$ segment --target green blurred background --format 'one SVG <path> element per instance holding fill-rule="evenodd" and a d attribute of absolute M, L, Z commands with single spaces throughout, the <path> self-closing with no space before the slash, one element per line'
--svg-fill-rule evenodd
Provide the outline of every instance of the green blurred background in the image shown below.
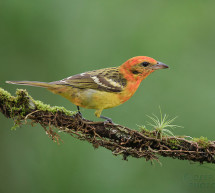
<path fill-rule="evenodd" d="M 28 80 L 51 81 L 57 80 L 86 71 L 119 65 L 131 57 L 139 55 L 144 55 L 152 57 L 169 65 L 170 69 L 157 71 L 144 80 L 137 92 L 129 101 L 118 107 L 104 111 L 103 115 L 110 117 L 117 123 L 136 129 L 141 125 L 145 125 L 148 119 L 145 115 L 159 114 L 159 104 L 165 113 L 178 117 L 175 123 L 184 127 L 173 130 L 175 134 L 182 134 L 196 137 L 205 136 L 215 141 L 214 131 L 215 119 L 215 63 L 214 59 L 215 51 L 215 1 L 185 0 L 178 1 L 164 0 L 111 0 L 107 1 L 101 0 L 61 0 L 39 0 L 35 1 L 27 0 L 2 0 L 0 4 L 0 86 L 14 94 L 16 88 L 26 88 L 34 98 L 53 105 L 63 106 L 72 110 L 76 110 L 75 106 L 65 99 L 40 88 L 26 87 L 5 84 L 5 80 Z M 65 134 L 61 134 L 64 143 L 60 145 L 52 142 L 46 135 L 41 126 L 32 127 L 27 125 L 12 131 L 13 122 L 0 114 L 1 127 L 0 132 L 0 149 L 1 153 L 0 166 L 0 192 L 27 192 L 31 193 L 46 192 L 89 192 L 95 193 L 99 192 L 150 193 L 158 192 L 162 193 L 171 192 L 177 193 L 186 192 L 215 192 L 215 167 L 208 164 L 201 165 L 167 158 L 161 158 L 162 166 L 157 163 L 152 164 L 142 159 L 129 158 L 128 162 L 112 155 L 110 151 L 100 148 L 96 150 L 89 144 L 73 138 Z M 81 110 L 87 119 L 98 120 L 93 114 L 93 110 Z"/>

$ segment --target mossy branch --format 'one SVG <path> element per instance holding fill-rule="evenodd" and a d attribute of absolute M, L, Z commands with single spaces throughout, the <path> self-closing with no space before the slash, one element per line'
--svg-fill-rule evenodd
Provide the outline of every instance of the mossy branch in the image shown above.
<path fill-rule="evenodd" d="M 52 107 L 34 99 L 30 96 L 28 94 L 26 90 L 17 90 L 15 97 L 0 87 L 0 111 L 8 118 L 13 118 L 16 127 L 27 123 L 27 120 L 31 120 L 31 123 L 39 123 L 45 130 L 53 140 L 59 142 L 60 139 L 59 132 L 55 132 L 56 129 L 69 134 L 74 137 L 92 143 L 95 148 L 101 146 L 111 150 L 114 155 L 123 155 L 124 160 L 129 156 L 137 158 L 143 157 L 147 160 L 158 160 L 158 156 L 177 158 L 183 160 L 188 160 L 201 163 L 206 162 L 211 163 L 215 163 L 215 141 L 209 141 L 202 137 L 191 140 L 187 140 L 186 138 L 177 136 L 164 136 L 160 137 L 158 130 L 149 131 L 145 129 L 141 131 L 132 130 L 123 126 L 100 122 L 92 122 L 81 117 L 78 113 L 69 111 L 61 107 Z"/>

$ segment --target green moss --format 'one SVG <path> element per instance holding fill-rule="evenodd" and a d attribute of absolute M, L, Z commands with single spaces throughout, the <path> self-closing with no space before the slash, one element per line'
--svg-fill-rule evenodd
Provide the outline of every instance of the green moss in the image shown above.
<path fill-rule="evenodd" d="M 10 99 L 11 95 L 10 93 L 1 88 L 0 89 L 0 96 L 1 98 L 5 98 Z"/>
<path fill-rule="evenodd" d="M 17 96 L 23 96 L 23 94 L 28 101 L 28 106 L 34 109 L 35 109 L 35 107 L 39 110 L 52 112 L 54 114 L 59 111 L 64 113 L 69 116 L 73 116 L 76 112 L 72 112 L 68 110 L 67 111 L 64 107 L 52 106 L 54 107 L 49 106 L 51 105 L 45 104 L 42 102 L 38 100 L 34 100 L 31 96 L 30 97 L 27 91 L 22 89 L 17 89 L 17 93 L 16 91 Z"/>
<path fill-rule="evenodd" d="M 168 144 L 171 148 L 172 149 L 178 149 L 179 144 L 180 146 L 180 141 L 179 141 L 176 139 L 170 139 L 168 140 Z"/>
<path fill-rule="evenodd" d="M 141 132 L 145 133 L 146 132 L 150 132 L 146 127 L 145 125 L 141 125 L 143 126 L 139 126 L 139 127 L 141 131 Z"/>
<path fill-rule="evenodd" d="M 148 137 L 155 138 L 156 138 L 156 135 L 154 131 L 151 131 L 147 129 L 145 125 L 141 125 L 143 126 L 137 126 L 140 128 L 140 132 L 146 136 Z"/>
<path fill-rule="evenodd" d="M 10 130 L 14 130 L 12 131 L 16 130 L 16 128 L 20 127 L 22 124 L 21 120 L 17 119 L 15 120 L 14 121 L 14 126 L 10 128 L 12 129 Z"/>
<path fill-rule="evenodd" d="M 0 90 L 0 102 L 7 106 L 9 106 L 9 105 L 11 102 L 12 101 L 16 98 L 12 96 L 11 95 L 11 94 L 3 89 L 1 87 Z"/>
<path fill-rule="evenodd" d="M 10 116 L 17 119 L 22 119 L 30 112 L 35 109 L 52 112 L 54 114 L 59 111 L 64 113 L 69 116 L 73 116 L 76 112 L 77 111 L 72 112 L 68 110 L 67 110 L 63 107 L 58 107 L 56 106 L 52 107 L 49 105 L 43 103 L 43 102 L 36 100 L 33 99 L 28 93 L 25 89 L 17 89 L 16 92 L 17 97 L 11 96 L 11 94 L 10 93 L 1 88 L 0 89 L 0 103 L 2 103 L 10 113 Z"/>
<path fill-rule="evenodd" d="M 29 96 L 27 90 L 25 89 L 17 89 L 16 91 L 16 95 L 19 96 Z"/>
<path fill-rule="evenodd" d="M 63 112 L 67 115 L 69 116 L 73 116 L 75 114 L 77 113 L 75 111 L 71 112 L 72 111 L 67 110 L 63 107 L 53 106 L 54 107 L 49 106 L 51 105 L 45 104 L 42 102 L 38 100 L 35 100 L 34 103 L 35 104 L 37 109 L 39 110 L 52 112 L 54 114 L 59 111 L 62 112 Z"/>
<path fill-rule="evenodd" d="M 197 142 L 198 145 L 204 148 L 206 148 L 210 145 L 210 141 L 206 138 L 208 137 L 204 137 L 202 136 L 199 138 L 193 138 L 194 143 L 195 142 Z"/>
<path fill-rule="evenodd" d="M 176 139 L 171 139 L 167 141 L 173 145 L 180 145 L 180 142 Z"/>

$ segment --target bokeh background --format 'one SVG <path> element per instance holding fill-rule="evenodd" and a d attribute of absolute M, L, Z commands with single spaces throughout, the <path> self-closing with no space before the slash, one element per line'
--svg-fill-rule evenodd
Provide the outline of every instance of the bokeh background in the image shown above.
<path fill-rule="evenodd" d="M 145 125 L 148 120 L 146 115 L 159 114 L 159 107 L 171 117 L 178 116 L 175 123 L 184 127 L 173 130 L 176 135 L 186 135 L 196 137 L 205 136 L 215 141 L 215 75 L 215 35 L 215 1 L 187 0 L 174 1 L 168 0 L 132 0 L 111 0 L 107 1 L 101 0 L 39 0 L 35 1 L 27 0 L 9 0 L 0 2 L 0 86 L 14 94 L 17 88 L 26 88 L 34 98 L 53 105 L 63 106 L 72 110 L 76 110 L 75 106 L 65 99 L 41 88 L 25 87 L 14 85 L 6 85 L 5 80 L 28 80 L 51 81 L 57 80 L 86 71 L 119 65 L 131 57 L 139 55 L 144 55 L 152 57 L 169 65 L 170 69 L 157 71 L 144 80 L 135 95 L 126 103 L 118 107 L 104 111 L 103 115 L 111 117 L 115 122 L 137 130 L 139 125 Z M 0 192 L 27 192 L 31 193 L 46 192 L 94 192 L 122 192 L 127 193 L 158 192 L 162 193 L 171 192 L 179 193 L 184 192 L 215 192 L 215 167 L 208 164 L 201 165 L 167 158 L 161 158 L 162 166 L 157 163 L 152 164 L 142 159 L 129 158 L 129 161 L 123 161 L 121 157 L 114 157 L 110 151 L 101 148 L 94 150 L 92 146 L 86 142 L 83 142 L 61 133 L 64 143 L 59 145 L 51 141 L 40 126 L 31 127 L 30 125 L 23 126 L 15 131 L 9 130 L 13 125 L 12 121 L 0 114 L 1 127 L 0 132 Z M 97 120 L 93 114 L 93 110 L 81 110 L 87 119 Z"/>

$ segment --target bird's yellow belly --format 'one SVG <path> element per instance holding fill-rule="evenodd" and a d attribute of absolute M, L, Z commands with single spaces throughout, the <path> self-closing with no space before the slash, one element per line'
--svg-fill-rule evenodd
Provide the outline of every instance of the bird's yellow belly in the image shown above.
<path fill-rule="evenodd" d="M 80 89 L 66 86 L 62 87 L 61 85 L 61 87 L 53 89 L 54 90 L 48 89 L 51 91 L 56 94 L 58 94 L 66 98 L 74 104 L 78 106 L 90 109 L 105 109 L 114 107 L 119 105 L 126 101 L 124 101 L 119 98 L 119 93 L 110 92 L 100 91 L 92 89 Z"/>

